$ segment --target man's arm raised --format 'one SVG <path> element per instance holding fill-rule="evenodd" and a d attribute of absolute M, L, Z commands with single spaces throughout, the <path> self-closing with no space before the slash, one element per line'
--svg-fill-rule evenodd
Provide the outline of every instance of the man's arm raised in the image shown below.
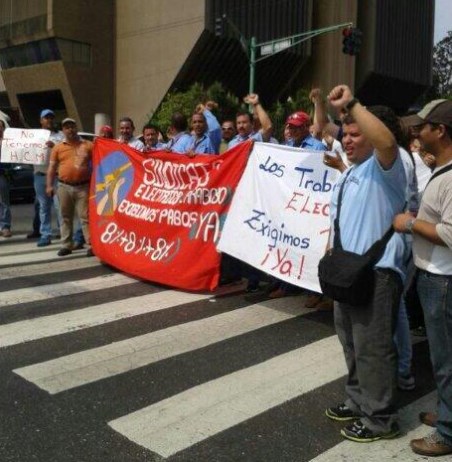
<path fill-rule="evenodd" d="M 259 98 L 257 94 L 248 94 L 244 99 L 244 103 L 253 105 L 253 111 L 257 116 L 261 125 L 260 131 L 262 135 L 263 141 L 268 141 L 271 135 L 273 126 L 271 120 L 259 101 Z"/>
<path fill-rule="evenodd" d="M 355 120 L 362 133 L 375 148 L 378 160 L 382 167 L 387 170 L 391 168 L 397 157 L 398 151 L 396 139 L 389 129 L 376 117 L 372 114 L 354 98 L 349 87 L 345 85 L 339 85 L 332 89 L 328 97 L 329 103 L 338 110 L 346 109 Z"/>

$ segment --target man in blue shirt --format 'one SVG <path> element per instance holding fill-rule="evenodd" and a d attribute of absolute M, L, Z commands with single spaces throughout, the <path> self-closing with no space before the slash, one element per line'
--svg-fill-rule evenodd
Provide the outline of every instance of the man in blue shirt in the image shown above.
<path fill-rule="evenodd" d="M 335 302 L 334 313 L 336 330 L 343 348 L 348 370 L 345 402 L 326 410 L 326 416 L 337 421 L 355 421 L 342 429 L 341 433 L 345 438 L 359 442 L 368 442 L 396 437 L 400 433 L 394 400 L 397 386 L 397 355 L 393 339 L 402 288 L 402 281 L 405 246 L 402 236 L 394 234 L 388 243 L 382 257 L 375 266 L 373 286 L 368 288 L 373 295 L 367 305 L 355 306 Z M 395 138 L 389 129 L 354 98 L 349 88 L 340 84 L 330 92 L 329 101 L 338 110 L 345 109 L 349 112 L 343 123 L 344 136 L 343 143 L 348 160 L 353 164 L 348 175 L 344 173 L 339 180 L 331 201 L 331 217 L 332 223 L 337 215 L 338 193 L 341 184 L 345 181 L 340 217 L 341 242 L 344 250 L 361 255 L 390 228 L 394 216 L 404 209 L 407 180 Z"/>
<path fill-rule="evenodd" d="M 298 111 L 290 115 L 286 120 L 286 124 L 290 139 L 286 143 L 287 146 L 298 147 L 304 149 L 326 151 L 327 147 L 319 140 L 315 138 L 310 134 L 309 129 L 311 125 L 311 120 L 308 114 L 302 111 Z"/>
<path fill-rule="evenodd" d="M 191 143 L 191 136 L 187 132 L 188 124 L 187 119 L 185 115 L 179 112 L 174 112 L 171 118 L 171 123 L 168 131 L 171 138 L 170 141 L 163 148 L 170 152 L 181 153 L 185 153 L 189 150 Z"/>
<path fill-rule="evenodd" d="M 190 143 L 188 147 L 187 154 L 189 157 L 193 157 L 197 154 L 217 154 L 214 147 L 208 134 L 208 128 L 206 119 L 203 113 L 193 113 L 191 120 L 191 124 L 192 134 L 190 139 Z"/>
<path fill-rule="evenodd" d="M 236 125 L 237 135 L 229 142 L 228 147 L 230 149 L 240 143 L 249 139 L 251 140 L 268 142 L 271 135 L 272 129 L 272 123 L 268 115 L 261 105 L 257 94 L 251 94 L 244 97 L 244 102 L 253 106 L 253 112 L 259 120 L 261 127 L 259 131 L 255 132 L 253 130 L 253 115 L 245 111 L 239 112 L 236 116 Z"/>

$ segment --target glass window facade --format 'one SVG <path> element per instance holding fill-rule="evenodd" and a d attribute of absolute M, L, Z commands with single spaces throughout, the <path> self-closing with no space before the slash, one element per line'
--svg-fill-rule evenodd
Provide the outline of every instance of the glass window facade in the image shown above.
<path fill-rule="evenodd" d="M 5 70 L 17 67 L 21 67 L 59 60 L 66 62 L 90 66 L 91 64 L 91 46 L 90 44 L 57 38 L 48 39 L 31 42 L 21 45 L 5 48 L 0 50 L 0 67 Z"/>

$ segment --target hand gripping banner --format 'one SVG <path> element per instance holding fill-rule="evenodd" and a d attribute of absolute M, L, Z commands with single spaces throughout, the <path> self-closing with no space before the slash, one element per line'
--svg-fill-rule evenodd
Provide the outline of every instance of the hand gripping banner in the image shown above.
<path fill-rule="evenodd" d="M 91 240 L 94 253 L 104 262 L 137 277 L 190 291 L 213 290 L 217 287 L 219 278 L 220 256 L 215 246 L 219 239 L 232 197 L 246 165 L 252 142 L 243 143 L 221 155 L 198 155 L 194 158 L 162 151 L 143 154 L 126 145 L 108 139 L 96 139 L 94 148 L 89 215 Z"/>

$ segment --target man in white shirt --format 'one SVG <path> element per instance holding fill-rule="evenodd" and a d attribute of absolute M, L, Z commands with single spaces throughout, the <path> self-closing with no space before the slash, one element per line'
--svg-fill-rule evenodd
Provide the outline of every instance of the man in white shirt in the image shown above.
<path fill-rule="evenodd" d="M 415 127 L 422 149 L 432 154 L 436 160 L 436 167 L 423 195 L 418 215 L 415 219 L 411 214 L 400 214 L 395 217 L 393 225 L 397 232 L 409 233 L 413 234 L 413 252 L 415 265 L 418 269 L 417 291 L 423 308 L 432 364 L 438 395 L 438 405 L 437 412 L 422 412 L 419 416 L 422 423 L 436 427 L 435 431 L 427 437 L 412 440 L 410 444 L 413 451 L 424 456 L 438 456 L 452 454 L 452 100 L 435 100 L 426 105 L 417 115 L 411 117 L 411 125 Z"/>
<path fill-rule="evenodd" d="M 139 151 L 143 152 L 145 148 L 144 144 L 137 138 L 133 135 L 135 128 L 133 121 L 130 117 L 124 117 L 119 120 L 119 129 L 120 135 L 118 139 L 119 142 L 127 144 L 133 148 Z"/>

